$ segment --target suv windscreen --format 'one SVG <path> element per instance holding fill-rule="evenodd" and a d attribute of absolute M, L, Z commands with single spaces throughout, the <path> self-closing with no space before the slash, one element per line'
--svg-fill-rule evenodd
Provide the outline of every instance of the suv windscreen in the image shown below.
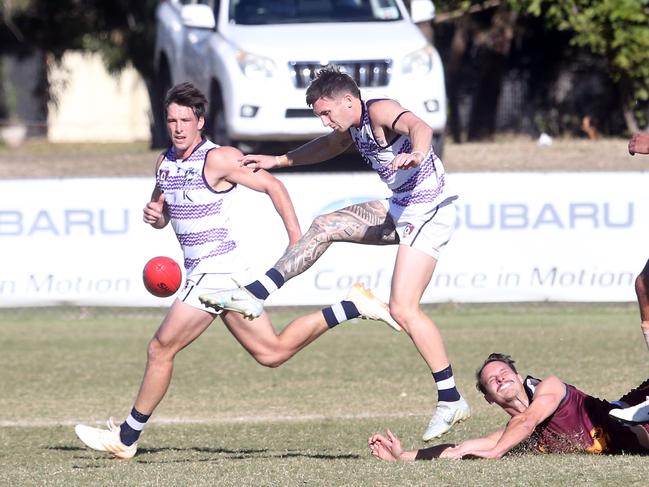
<path fill-rule="evenodd" d="M 368 22 L 401 20 L 402 16 L 394 0 L 233 0 L 230 5 L 230 23 L 246 25 L 303 23 L 338 22 Z"/>

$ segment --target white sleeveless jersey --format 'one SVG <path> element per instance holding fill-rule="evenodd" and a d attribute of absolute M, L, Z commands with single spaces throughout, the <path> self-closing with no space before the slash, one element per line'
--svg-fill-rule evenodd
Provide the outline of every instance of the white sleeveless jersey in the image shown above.
<path fill-rule="evenodd" d="M 392 170 L 389 165 L 398 154 L 412 151 L 411 141 L 405 136 L 399 134 L 386 146 L 379 145 L 375 140 L 367 107 L 367 103 L 362 102 L 362 113 L 361 124 L 359 128 L 353 127 L 349 129 L 352 138 L 364 161 L 376 171 L 383 182 L 391 189 L 393 194 L 390 200 L 390 212 L 395 220 L 410 217 L 426 211 L 448 200 L 457 199 L 457 194 L 450 191 L 447 185 L 445 172 L 442 162 L 431 148 L 420 165 L 409 169 Z"/>
<path fill-rule="evenodd" d="M 204 139 L 185 160 L 176 160 L 175 150 L 172 146 L 165 154 L 156 174 L 157 185 L 164 192 L 166 209 L 171 223 L 184 254 L 184 264 L 187 276 L 202 273 L 230 273 L 242 270 L 245 266 L 241 265 L 237 241 L 233 234 L 230 214 L 237 191 L 236 185 L 225 191 L 217 192 L 207 184 L 204 177 L 204 165 L 208 152 L 218 146 L 210 141 Z"/>

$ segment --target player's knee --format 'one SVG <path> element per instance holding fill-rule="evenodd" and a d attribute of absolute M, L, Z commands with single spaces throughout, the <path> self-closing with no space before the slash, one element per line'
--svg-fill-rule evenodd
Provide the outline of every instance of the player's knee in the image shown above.
<path fill-rule="evenodd" d="M 404 303 L 399 302 L 395 300 L 391 300 L 389 304 L 390 312 L 391 316 L 407 331 L 408 331 L 410 324 L 414 322 L 417 318 L 418 310 L 418 306 L 411 306 Z"/>
<path fill-rule="evenodd" d="M 277 355 L 263 354 L 265 355 L 258 355 L 254 356 L 255 360 L 261 365 L 268 368 L 276 368 L 282 365 L 286 360 Z"/>
<path fill-rule="evenodd" d="M 276 368 L 280 366 L 287 361 L 290 356 L 289 355 L 278 350 L 264 350 L 253 354 L 254 359 L 261 365 L 268 368 Z"/>
<path fill-rule="evenodd" d="M 315 217 L 308 231 L 309 234 L 316 235 L 322 235 L 326 234 L 326 230 L 329 216 L 325 215 L 319 215 Z"/>
<path fill-rule="evenodd" d="M 162 341 L 155 335 L 150 341 L 148 345 L 147 352 L 147 359 L 149 363 L 160 361 L 168 360 L 173 357 L 175 353 L 172 348 L 169 344 Z"/>
<path fill-rule="evenodd" d="M 396 303 L 390 300 L 389 304 L 389 308 L 391 316 L 398 322 L 401 324 L 405 319 L 406 318 L 406 314 L 404 308 L 400 306 Z"/>

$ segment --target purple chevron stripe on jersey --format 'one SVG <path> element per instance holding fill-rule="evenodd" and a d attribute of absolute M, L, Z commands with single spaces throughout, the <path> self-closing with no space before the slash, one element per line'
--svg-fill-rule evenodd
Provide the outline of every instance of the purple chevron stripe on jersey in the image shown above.
<path fill-rule="evenodd" d="M 399 154 L 404 153 L 411 153 L 412 151 L 412 147 L 411 142 L 407 139 L 405 139 L 404 142 L 398 152 Z"/>
<path fill-rule="evenodd" d="M 185 161 L 191 161 L 204 160 L 208 151 L 209 150 L 200 150 L 191 154 Z"/>
<path fill-rule="evenodd" d="M 198 265 L 201 261 L 209 258 L 218 256 L 223 255 L 230 252 L 236 248 L 236 244 L 233 240 L 223 242 L 208 254 L 200 258 L 185 258 L 184 265 L 188 273 Z"/>
<path fill-rule="evenodd" d="M 403 184 L 397 188 L 393 189 L 393 193 L 400 193 L 412 191 L 425 180 L 436 173 L 432 155 L 428 155 L 430 156 L 419 166 L 419 170 Z M 441 183 L 443 187 L 443 183 Z"/>
<path fill-rule="evenodd" d="M 199 205 L 182 205 L 168 204 L 168 210 L 170 218 L 180 220 L 195 219 L 206 216 L 220 214 L 223 201 L 221 200 L 212 203 Z"/>
<path fill-rule="evenodd" d="M 445 178 L 443 174 L 439 179 L 438 183 L 439 183 L 438 187 L 434 189 L 429 189 L 415 192 L 401 198 L 394 196 L 391 198 L 391 202 L 398 206 L 406 207 L 413 204 L 428 203 L 434 201 L 443 191 L 445 182 Z"/>
<path fill-rule="evenodd" d="M 392 169 L 391 168 L 390 164 L 386 164 L 388 165 L 380 166 L 381 167 L 375 169 L 376 172 L 379 176 L 382 181 L 386 181 L 389 180 L 396 171 Z"/>
<path fill-rule="evenodd" d="M 191 246 L 202 245 L 206 243 L 223 241 L 227 238 L 229 231 L 225 228 L 217 228 L 204 231 L 185 234 L 177 234 L 178 241 L 183 246 Z"/>
<path fill-rule="evenodd" d="M 176 175 L 172 176 L 168 176 L 166 180 L 159 182 L 159 185 L 163 191 L 169 192 L 175 190 L 179 190 L 188 189 L 185 184 L 186 182 L 186 177 L 183 175 Z"/>

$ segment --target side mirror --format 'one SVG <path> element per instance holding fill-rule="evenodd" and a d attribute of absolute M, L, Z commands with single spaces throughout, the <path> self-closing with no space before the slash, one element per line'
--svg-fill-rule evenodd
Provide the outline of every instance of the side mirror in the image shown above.
<path fill-rule="evenodd" d="M 430 0 L 411 0 L 410 4 L 411 8 L 411 18 L 414 23 L 418 23 L 427 22 L 431 20 L 435 17 L 435 8 L 434 3 Z"/>
<path fill-rule="evenodd" d="M 185 27 L 212 30 L 217 26 L 212 8 L 207 5 L 201 4 L 189 4 L 182 6 L 181 13 L 182 22 Z"/>

